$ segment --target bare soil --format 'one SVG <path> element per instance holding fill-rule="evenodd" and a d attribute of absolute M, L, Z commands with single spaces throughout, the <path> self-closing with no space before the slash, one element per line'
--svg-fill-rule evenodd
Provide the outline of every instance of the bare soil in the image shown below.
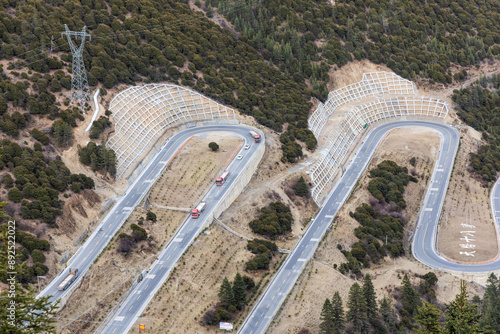
<path fill-rule="evenodd" d="M 330 80 L 327 85 L 328 91 L 331 91 L 362 80 L 363 74 L 369 72 L 378 72 L 382 71 L 389 72 L 394 72 L 386 66 L 381 64 L 376 64 L 367 60 L 362 60 L 360 61 L 354 61 L 349 63 L 345 65 L 340 68 L 334 67 L 329 71 Z"/>
<path fill-rule="evenodd" d="M 152 240 L 140 241 L 133 250 L 127 256 L 117 251 L 117 236 L 112 240 L 90 269 L 84 278 L 81 287 L 75 291 L 68 302 L 71 307 L 65 307 L 58 315 L 58 332 L 67 333 L 71 332 L 90 333 L 97 328 L 100 323 L 127 291 L 142 269 L 147 269 L 155 259 L 158 253 L 185 219 L 187 212 L 161 209 L 155 207 L 151 210 L 157 214 L 157 223 L 145 221 L 143 226 Z M 150 199 L 153 203 L 168 206 L 190 207 L 197 201 L 234 154 L 242 142 L 241 138 L 218 133 L 192 138 L 180 152 L 152 188 Z M 129 218 L 117 235 L 124 233 L 131 234 L 130 225 L 138 222 L 140 217 L 146 218 L 147 210 L 140 205 L 134 210 Z M 216 141 L 220 147 L 219 152 L 212 152 L 208 147 L 209 141 Z"/>

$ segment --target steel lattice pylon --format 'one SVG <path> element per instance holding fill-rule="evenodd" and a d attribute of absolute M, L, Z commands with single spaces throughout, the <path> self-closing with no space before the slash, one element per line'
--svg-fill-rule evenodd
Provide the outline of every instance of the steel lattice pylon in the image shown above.
<path fill-rule="evenodd" d="M 85 108 L 85 103 L 90 101 L 90 89 L 88 83 L 87 76 L 83 59 L 83 48 L 87 36 L 91 41 L 91 35 L 85 32 L 87 26 L 84 26 L 81 32 L 74 31 L 70 31 L 67 25 L 65 23 L 65 32 L 60 33 L 62 37 L 67 36 L 68 43 L 73 54 L 72 80 L 71 85 L 71 104 L 76 99 L 77 99 L 83 111 Z M 80 37 L 81 39 L 80 45 L 78 49 L 72 40 L 72 36 Z"/>

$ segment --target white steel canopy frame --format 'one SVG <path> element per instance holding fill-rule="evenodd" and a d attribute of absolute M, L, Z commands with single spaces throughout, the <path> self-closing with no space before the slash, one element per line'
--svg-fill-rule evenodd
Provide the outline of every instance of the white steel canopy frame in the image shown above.
<path fill-rule="evenodd" d="M 327 121 L 330 116 L 340 107 L 347 104 L 365 99 L 369 97 L 374 97 L 392 95 L 417 95 L 417 89 L 414 83 L 391 72 L 373 72 L 371 73 L 364 73 L 361 81 L 354 83 L 333 91 L 329 93 L 327 101 L 324 104 L 320 103 L 316 109 L 311 115 L 308 121 L 309 128 L 317 138 L 318 137 Z"/>
<path fill-rule="evenodd" d="M 430 97 L 417 97 L 397 96 L 393 98 L 380 99 L 357 106 L 347 113 L 337 129 L 332 136 L 332 140 L 325 154 L 317 160 L 311 171 L 311 179 L 314 186 L 312 189 L 312 197 L 318 203 L 325 188 L 332 183 L 335 175 L 339 170 L 346 156 L 349 149 L 354 143 L 356 139 L 366 125 L 379 121 L 394 118 L 408 116 L 431 117 L 445 119 L 449 109 L 447 103 L 438 99 Z"/>
<path fill-rule="evenodd" d="M 235 114 L 233 109 L 224 106 L 192 90 L 172 84 L 146 84 L 148 85 L 131 87 L 121 92 L 111 101 L 110 106 L 115 124 L 115 134 L 108 140 L 107 145 L 115 151 L 117 159 L 117 178 L 121 177 L 126 173 L 130 166 L 158 140 L 167 128 L 194 121 L 213 120 L 235 120 Z"/>

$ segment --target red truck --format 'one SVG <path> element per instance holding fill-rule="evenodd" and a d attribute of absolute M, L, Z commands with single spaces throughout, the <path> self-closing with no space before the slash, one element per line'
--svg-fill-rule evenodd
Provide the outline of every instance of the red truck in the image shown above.
<path fill-rule="evenodd" d="M 222 186 L 225 182 L 228 177 L 229 177 L 230 173 L 230 171 L 229 170 L 225 170 L 220 176 L 216 178 L 216 185 L 218 186 Z"/>
<path fill-rule="evenodd" d="M 261 136 L 254 131 L 249 131 L 250 134 L 254 140 L 255 143 L 260 143 L 261 139 Z"/>
<path fill-rule="evenodd" d="M 192 211 L 192 218 L 195 219 L 199 217 L 203 211 L 206 205 L 206 203 L 205 201 L 201 201 Z"/>

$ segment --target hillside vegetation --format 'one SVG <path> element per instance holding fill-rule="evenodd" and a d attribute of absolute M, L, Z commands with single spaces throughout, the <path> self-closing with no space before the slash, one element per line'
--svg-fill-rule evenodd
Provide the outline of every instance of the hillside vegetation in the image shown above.
<path fill-rule="evenodd" d="M 408 79 L 427 78 L 434 82 L 447 83 L 464 78 L 460 71 L 454 75 L 449 71 L 452 63 L 462 66 L 473 65 L 486 58 L 491 59 L 500 53 L 500 3 L 495 0 L 456 1 L 446 0 L 379 0 L 339 0 L 332 2 L 324 0 L 266 0 L 260 1 L 206 0 L 207 6 L 217 7 L 233 24 L 236 30 L 253 41 L 265 57 L 297 78 L 308 78 L 322 99 L 327 95 L 326 86 L 330 65 L 341 66 L 354 59 L 368 59 L 377 64 L 385 64 L 395 72 Z"/>
<path fill-rule="evenodd" d="M 356 227 L 354 233 L 359 240 L 353 244 L 350 251 L 342 250 L 348 262 L 341 264 L 339 269 L 343 274 L 350 271 L 356 275 L 361 276 L 361 268 L 370 266 L 370 263 L 379 263 L 387 254 L 394 258 L 406 254 L 403 245 L 403 234 L 406 222 L 401 212 L 407 206 L 403 196 L 405 189 L 409 182 L 419 182 L 416 178 L 408 174 L 408 168 L 399 166 L 394 161 L 385 160 L 372 169 L 369 174 L 370 180 L 367 188 L 371 195 L 370 204 L 364 203 L 356 208 L 354 212 L 349 212 L 350 216 L 360 223 L 360 226 Z M 385 237 L 385 245 L 383 242 Z"/>
<path fill-rule="evenodd" d="M 90 86 L 103 85 L 107 90 L 121 83 L 132 85 L 142 83 L 166 81 L 190 87 L 223 103 L 255 117 L 260 123 L 280 132 L 284 123 L 293 123 L 307 133 L 297 138 L 303 141 L 314 135 L 307 129 L 307 116 L 311 107 L 310 98 L 319 94 L 313 90 L 308 89 L 303 79 L 276 68 L 265 60 L 256 48 L 254 43 L 246 38 L 237 38 L 229 31 L 221 28 L 204 17 L 201 13 L 192 11 L 185 1 L 171 1 L 136 0 L 130 1 L 112 0 L 54 1 L 40 2 L 30 0 L 20 4 L 16 2 L 1 2 L 0 7 L 0 35 L 3 42 L 0 48 L 0 58 L 13 61 L 7 69 L 17 71 L 26 69 L 43 73 L 46 89 L 47 101 L 55 101 L 53 94 L 61 90 L 61 86 L 68 89 L 70 84 L 69 77 L 56 70 L 65 69 L 70 65 L 71 57 L 66 39 L 59 37 L 66 23 L 71 30 L 80 30 L 86 25 L 93 39 L 85 44 L 84 56 Z M 47 103 L 41 107 L 43 113 L 54 107 Z M 19 85 L 30 86 L 29 81 L 19 81 Z M 48 50 L 52 44 L 53 53 L 49 55 Z M 29 105 L 25 105 L 31 113 L 34 109 Z M 25 79 L 25 74 L 18 73 L 21 79 Z M 299 151 L 294 158 L 301 156 L 301 147 Z"/>
<path fill-rule="evenodd" d="M 472 153 L 470 166 L 484 181 L 488 182 L 495 181 L 497 172 L 500 171 L 500 87 L 500 77 L 495 74 L 490 77 L 483 77 L 477 82 L 469 87 L 454 91 L 452 98 L 457 105 L 458 114 L 467 124 L 479 131 L 483 131 L 483 138 L 487 142 L 480 147 L 477 153 Z"/>

